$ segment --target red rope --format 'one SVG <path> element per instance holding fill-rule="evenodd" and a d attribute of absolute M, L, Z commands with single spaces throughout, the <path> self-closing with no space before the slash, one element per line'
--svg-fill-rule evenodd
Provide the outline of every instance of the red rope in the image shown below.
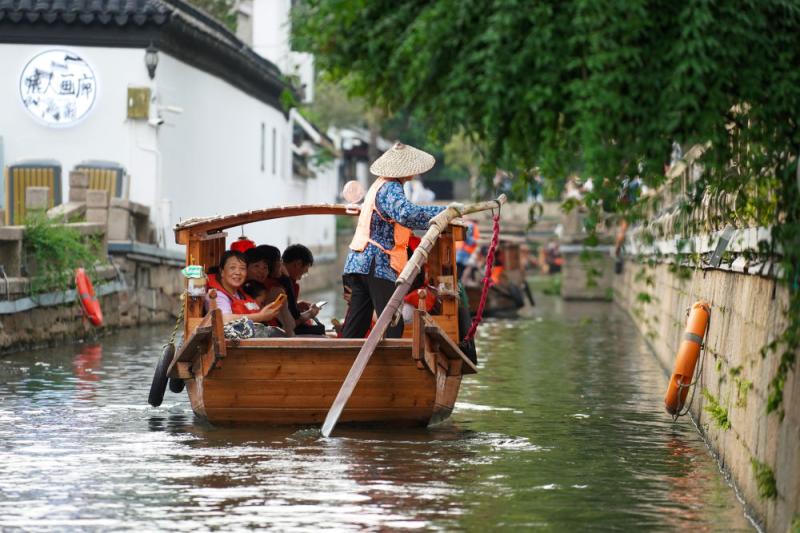
<path fill-rule="evenodd" d="M 497 247 L 499 242 L 500 226 L 499 222 L 500 218 L 499 209 L 498 213 L 493 216 L 493 233 L 492 238 L 488 252 L 481 296 L 478 307 L 470 328 L 463 340 L 469 341 L 473 339 L 478 326 L 482 320 L 483 313 L 489 290 L 492 284 L 492 279 L 491 275 Z"/>

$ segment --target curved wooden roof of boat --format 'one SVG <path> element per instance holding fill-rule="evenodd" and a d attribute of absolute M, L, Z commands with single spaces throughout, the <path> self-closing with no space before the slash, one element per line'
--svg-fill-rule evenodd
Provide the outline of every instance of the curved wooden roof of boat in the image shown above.
<path fill-rule="evenodd" d="M 330 215 L 355 216 L 359 214 L 358 209 L 341 204 L 303 204 L 274 207 L 249 211 L 231 215 L 208 217 L 199 217 L 188 219 L 177 224 L 174 228 L 176 235 L 187 230 L 193 233 L 209 233 L 222 231 L 229 228 L 260 221 L 282 218 L 309 215 Z"/>

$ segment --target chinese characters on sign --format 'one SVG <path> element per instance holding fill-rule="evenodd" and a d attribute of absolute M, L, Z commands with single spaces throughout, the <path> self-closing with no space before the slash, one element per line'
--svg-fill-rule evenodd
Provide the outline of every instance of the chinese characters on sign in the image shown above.
<path fill-rule="evenodd" d="M 84 117 L 93 106 L 97 91 L 95 75 L 88 63 L 76 54 L 63 50 L 49 50 L 36 56 L 28 62 L 21 75 L 19 89 L 23 104 L 33 116 L 50 126 L 69 126 Z"/>

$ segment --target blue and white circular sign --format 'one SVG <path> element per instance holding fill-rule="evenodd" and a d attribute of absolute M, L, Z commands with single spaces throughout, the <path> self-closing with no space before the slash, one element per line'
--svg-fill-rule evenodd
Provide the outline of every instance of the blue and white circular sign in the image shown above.
<path fill-rule="evenodd" d="M 61 49 L 44 51 L 31 59 L 22 71 L 19 84 L 20 95 L 24 106 L 36 119 L 49 126 L 63 127 L 74 125 L 89 113 L 96 99 L 97 83 L 94 72 L 88 63 L 76 53 Z"/>

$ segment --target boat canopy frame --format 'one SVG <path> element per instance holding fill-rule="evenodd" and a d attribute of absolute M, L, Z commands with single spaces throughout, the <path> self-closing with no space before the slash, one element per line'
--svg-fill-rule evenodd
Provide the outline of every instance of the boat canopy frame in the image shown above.
<path fill-rule="evenodd" d="M 359 216 L 361 207 L 357 205 L 333 204 L 300 204 L 294 205 L 280 206 L 248 211 L 230 215 L 207 217 L 195 217 L 182 221 L 174 226 L 177 244 L 188 244 L 188 233 L 201 234 L 214 234 L 240 225 L 282 218 L 311 215 Z"/>
<path fill-rule="evenodd" d="M 174 226 L 177 243 L 186 246 L 186 265 L 201 265 L 205 271 L 211 266 L 216 265 L 226 248 L 226 230 L 241 225 L 283 218 L 312 215 L 356 216 L 360 215 L 360 205 L 330 204 L 300 204 L 273 207 L 248 211 L 230 215 L 186 219 Z M 436 283 L 446 279 L 450 289 L 443 302 L 442 315 L 437 317 L 445 331 L 453 338 L 458 338 L 458 304 L 455 289 L 457 285 L 454 242 L 464 240 L 465 225 L 458 220 L 453 220 L 441 235 L 428 257 L 429 272 Z M 186 298 L 184 304 L 184 339 L 188 337 L 205 315 L 202 298 Z"/>

